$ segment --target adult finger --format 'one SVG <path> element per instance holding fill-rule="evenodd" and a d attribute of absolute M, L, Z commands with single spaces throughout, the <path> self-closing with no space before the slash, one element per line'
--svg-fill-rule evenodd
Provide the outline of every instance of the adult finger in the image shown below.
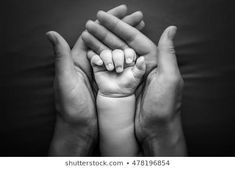
<path fill-rule="evenodd" d="M 142 30 L 143 29 L 145 25 L 143 21 L 141 20 L 143 20 L 143 16 L 142 12 L 138 11 L 133 13 L 129 15 L 127 15 L 128 10 L 127 6 L 123 4 L 123 5 L 118 6 L 106 12 L 108 13 L 114 16 L 115 16 L 120 19 L 125 20 L 123 21 L 135 27 L 139 30 Z M 97 20 L 94 22 L 99 23 L 99 21 Z"/>
<path fill-rule="evenodd" d="M 158 59 L 158 63 L 159 69 L 165 72 L 173 73 L 179 70 L 178 69 L 177 61 L 175 53 L 173 40 L 175 36 L 177 28 L 174 26 L 168 26 L 170 27 L 166 28 L 162 34 L 158 44 L 158 53 L 159 51 Z"/>
<path fill-rule="evenodd" d="M 46 33 L 46 34 L 49 40 L 52 44 L 56 59 L 55 60 L 56 74 L 59 75 L 71 75 L 71 71 L 73 70 L 73 63 L 70 52 L 70 48 L 68 44 L 61 35 L 60 36 L 57 32 L 51 31 L 49 32 Z"/>
<path fill-rule="evenodd" d="M 97 18 L 101 24 L 112 32 L 122 39 L 139 54 L 142 55 L 148 54 L 154 44 L 153 43 L 152 41 L 148 39 L 148 38 L 135 28 L 124 22 L 116 17 L 109 14 L 103 11 L 99 11 L 97 14 Z"/>
<path fill-rule="evenodd" d="M 127 7 L 125 4 L 121 4 L 123 5 L 120 5 L 106 12 L 117 17 L 121 19 L 126 16 L 126 15 L 128 11 Z"/>
<path fill-rule="evenodd" d="M 142 24 L 144 23 L 143 20 L 143 13 L 141 11 L 137 11 L 133 13 L 124 17 L 122 20 L 123 22 L 127 23 L 132 26 L 135 27 L 136 27 L 141 24 L 142 25 L 138 27 L 141 29 L 144 28 L 141 26 L 145 26 Z"/>
<path fill-rule="evenodd" d="M 137 28 L 135 29 L 141 30 L 143 29 L 145 25 L 143 19 L 143 13 L 140 11 L 135 12 L 129 15 L 127 15 L 128 9 L 126 5 L 121 5 L 119 6 L 114 8 L 106 12 L 112 15 L 117 17 L 117 18 L 121 19 L 125 22 L 133 26 Z M 99 23 L 99 22 L 97 19 L 95 22 Z"/>
<path fill-rule="evenodd" d="M 135 27 L 136 29 L 141 30 L 145 27 L 145 23 L 146 22 L 142 21 L 136 26 Z"/>
<path fill-rule="evenodd" d="M 95 37 L 90 33 L 88 31 L 84 31 L 81 36 L 83 40 L 87 46 L 98 54 L 100 54 L 103 50 L 110 49 L 102 43 Z"/>
<path fill-rule="evenodd" d="M 112 49 L 124 49 L 128 47 L 125 42 L 124 42 L 119 38 L 111 32 L 108 30 L 103 26 L 90 20 L 86 23 L 86 28 L 88 32 L 94 36 L 99 40 L 105 44 Z"/>

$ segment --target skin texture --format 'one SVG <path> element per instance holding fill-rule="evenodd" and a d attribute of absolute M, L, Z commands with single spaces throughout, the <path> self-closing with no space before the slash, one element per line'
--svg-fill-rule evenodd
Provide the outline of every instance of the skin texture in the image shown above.
<path fill-rule="evenodd" d="M 146 65 L 145 67 L 144 57 L 141 57 L 137 59 L 136 64 L 134 59 L 126 66 L 121 72 L 117 73 L 114 69 L 114 63 L 120 61 L 118 62 L 122 61 L 123 62 L 119 64 L 119 66 L 124 67 L 124 57 L 126 61 L 126 56 L 121 50 L 115 50 L 112 52 L 109 50 L 105 50 L 101 52 L 100 56 L 99 56 L 95 54 L 88 53 L 88 57 L 90 57 L 92 67 L 93 67 L 94 76 L 99 89 L 99 94 L 100 94 L 107 97 L 126 97 L 130 95 L 134 94 L 135 90 L 139 84 L 142 78 L 145 73 Z M 133 51 L 132 54 L 135 55 L 134 51 L 130 49 L 126 49 L 126 51 Z M 107 66 L 106 65 L 111 65 L 112 65 L 111 69 Z M 119 54 L 119 56 L 116 56 L 117 51 Z M 104 65 L 106 61 L 108 64 Z M 104 64 L 99 64 L 99 63 L 103 63 Z M 127 53 L 129 52 L 124 52 Z M 133 55 L 132 58 L 134 57 Z"/>
<path fill-rule="evenodd" d="M 138 95 L 137 104 L 137 109 L 135 119 L 135 127 L 136 135 L 142 147 L 142 153 L 147 156 L 181 156 L 186 155 L 186 150 L 183 132 L 181 125 L 180 113 L 182 92 L 183 88 L 183 80 L 178 67 L 174 49 L 173 41 L 176 31 L 176 26 L 169 26 L 163 33 L 158 43 L 158 47 L 149 39 L 139 31 L 131 26 L 125 23 L 119 19 L 105 12 L 101 11 L 96 15 L 99 22 L 105 29 L 101 27 L 97 27 L 93 25 L 93 29 L 88 22 L 86 27 L 91 36 L 82 36 L 82 37 L 86 43 L 88 38 L 95 38 L 103 41 L 103 43 L 111 48 L 118 48 L 126 49 L 128 45 L 136 51 L 137 55 L 145 57 L 146 67 L 147 65 L 146 82 L 139 89 L 136 94 Z M 102 49 L 102 46 L 95 46 L 93 44 L 100 45 L 95 43 L 90 42 L 86 44 L 99 55 L 99 50 L 95 49 Z M 111 44 L 107 37 L 112 37 L 113 40 Z"/>
<path fill-rule="evenodd" d="M 89 81 L 91 80 L 91 72 L 89 63 L 86 57 L 87 47 L 80 36 L 78 40 L 72 49 L 71 49 L 66 41 L 57 32 L 52 31 L 47 33 L 47 36 L 51 43 L 52 43 L 55 55 L 55 84 L 56 106 L 58 112 L 54 136 L 53 137 L 49 154 L 55 156 L 86 156 L 93 153 L 92 152 L 96 145 L 98 133 L 97 124 L 97 119 L 94 100 L 94 93 L 92 86 Z M 109 13 L 122 19 L 129 24 L 133 24 L 141 29 L 141 25 L 143 25 L 142 18 L 134 14 L 126 16 L 128 10 L 124 4 L 109 11 Z"/>
<path fill-rule="evenodd" d="M 134 94 L 128 96 L 122 97 L 107 97 L 98 93 L 97 98 L 97 108 L 99 123 L 99 130 L 100 150 L 102 156 L 137 156 L 139 151 L 139 147 L 134 133 L 134 125 L 135 103 L 136 99 Z"/>
<path fill-rule="evenodd" d="M 143 57 L 138 58 L 135 63 L 136 53 L 131 49 L 127 49 L 124 51 L 118 49 L 113 51 L 105 50 L 101 52 L 100 56 L 95 54 L 91 52 L 88 52 L 88 57 L 90 60 L 93 70 L 94 75 L 99 91 L 97 97 L 97 108 L 99 123 L 100 146 L 101 156 L 134 156 L 138 155 L 138 145 L 135 138 L 134 131 L 135 100 L 136 100 L 134 93 L 142 78 L 144 74 L 146 69 L 144 59 Z M 114 69 L 114 66 L 123 68 L 122 70 L 117 72 L 118 69 Z M 132 58 L 131 60 L 126 59 L 127 57 Z M 129 61 L 124 63 L 124 60 Z"/>

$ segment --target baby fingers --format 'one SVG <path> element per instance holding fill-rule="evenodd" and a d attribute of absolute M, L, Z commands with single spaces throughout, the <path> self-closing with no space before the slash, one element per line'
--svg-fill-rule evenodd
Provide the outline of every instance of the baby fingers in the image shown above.
<path fill-rule="evenodd" d="M 109 50 L 103 50 L 100 55 L 100 57 L 104 63 L 105 66 L 108 71 L 112 71 L 114 68 L 112 56 L 112 52 Z"/>
<path fill-rule="evenodd" d="M 135 63 L 136 58 L 136 54 L 134 50 L 130 48 L 126 48 L 124 51 L 125 59 L 126 64 L 133 64 L 134 61 Z"/>
<path fill-rule="evenodd" d="M 91 51 L 88 51 L 87 56 L 90 61 L 90 64 L 93 66 L 102 66 L 103 65 L 103 61 L 102 60 L 99 56 L 99 54 L 98 56 L 95 52 Z"/>
<path fill-rule="evenodd" d="M 115 67 L 115 69 L 117 73 L 121 73 L 123 71 L 124 63 L 124 52 L 122 50 L 118 49 L 117 49 L 113 51 L 112 54 L 113 60 Z"/>

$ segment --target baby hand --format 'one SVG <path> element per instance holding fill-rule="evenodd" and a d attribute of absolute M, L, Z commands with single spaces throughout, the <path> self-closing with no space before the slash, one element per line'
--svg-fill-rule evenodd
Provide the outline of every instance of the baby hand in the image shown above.
<path fill-rule="evenodd" d="M 112 51 L 108 50 L 103 50 L 100 55 L 100 56 L 91 51 L 87 54 L 94 72 L 95 79 L 99 89 L 99 93 L 105 96 L 110 97 L 124 97 L 134 94 L 135 90 L 141 81 L 142 78 L 145 73 L 146 67 L 144 57 L 140 57 L 136 59 L 136 52 L 132 49 L 128 48 L 124 50 L 117 49 Z"/>

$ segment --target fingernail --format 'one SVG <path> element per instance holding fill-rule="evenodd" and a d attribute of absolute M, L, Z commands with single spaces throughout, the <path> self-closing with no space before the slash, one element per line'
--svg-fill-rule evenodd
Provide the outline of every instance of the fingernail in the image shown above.
<path fill-rule="evenodd" d="M 101 14 L 104 14 L 104 11 L 103 10 L 99 10 L 97 13 L 97 18 L 98 18 L 103 15 Z"/>
<path fill-rule="evenodd" d="M 140 16 L 140 18 L 143 18 L 143 13 L 144 12 L 140 11 L 135 12 L 138 13 Z"/>
<path fill-rule="evenodd" d="M 88 20 L 86 23 L 85 27 L 87 27 L 85 28 L 89 30 L 93 25 L 93 21 L 92 20 Z"/>
<path fill-rule="evenodd" d="M 173 27 L 169 30 L 167 34 L 169 39 L 173 39 L 176 33 L 177 27 L 173 26 L 175 27 Z"/>
<path fill-rule="evenodd" d="M 103 62 L 104 61 L 100 60 L 96 63 L 101 66 L 103 63 Z"/>
<path fill-rule="evenodd" d="M 107 68 L 109 71 L 113 70 L 114 66 L 113 68 L 113 64 L 109 63 L 107 66 Z"/>
<path fill-rule="evenodd" d="M 145 60 L 146 59 L 142 56 L 140 57 L 139 58 L 139 62 L 144 62 Z"/>
<path fill-rule="evenodd" d="M 121 73 L 123 70 L 124 69 L 120 66 L 118 67 L 116 67 L 116 71 L 117 73 Z"/>
<path fill-rule="evenodd" d="M 53 44 L 57 42 L 57 39 L 53 33 L 49 32 L 46 33 L 46 34 L 48 38 Z"/>
<path fill-rule="evenodd" d="M 127 58 L 126 63 L 128 64 L 132 63 L 132 59 L 131 58 Z"/>

